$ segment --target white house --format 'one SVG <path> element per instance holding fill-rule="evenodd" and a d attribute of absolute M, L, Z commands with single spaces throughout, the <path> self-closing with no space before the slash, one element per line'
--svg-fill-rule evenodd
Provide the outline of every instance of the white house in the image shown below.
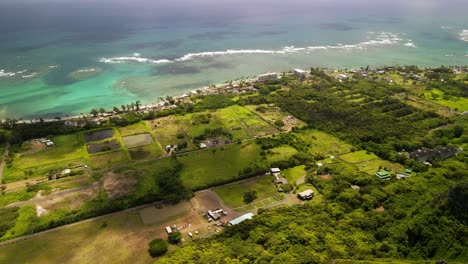
<path fill-rule="evenodd" d="M 274 80 L 278 79 L 278 74 L 273 72 L 274 73 L 265 73 L 257 76 L 257 80 L 259 81 L 263 81 Z"/>
<path fill-rule="evenodd" d="M 310 189 L 308 189 L 302 192 L 298 193 L 298 195 L 297 195 L 299 199 L 304 200 L 309 200 L 313 198 L 314 196 L 314 191 Z"/>

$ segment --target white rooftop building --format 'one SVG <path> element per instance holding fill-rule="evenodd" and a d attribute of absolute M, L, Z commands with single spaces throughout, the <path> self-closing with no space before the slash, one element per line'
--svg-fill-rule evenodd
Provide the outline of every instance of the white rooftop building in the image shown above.
<path fill-rule="evenodd" d="M 273 72 L 274 73 L 266 73 L 259 75 L 258 74 L 257 80 L 259 81 L 263 81 L 274 80 L 278 79 L 278 74 Z"/>

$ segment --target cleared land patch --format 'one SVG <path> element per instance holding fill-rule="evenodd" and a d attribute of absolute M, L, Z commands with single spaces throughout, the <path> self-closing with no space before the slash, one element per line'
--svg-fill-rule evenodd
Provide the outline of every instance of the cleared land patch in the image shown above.
<path fill-rule="evenodd" d="M 147 145 L 134 148 L 128 150 L 128 151 L 130 155 L 133 160 L 139 160 L 152 158 L 162 156 L 163 152 L 159 146 L 155 144 L 149 144 L 151 145 Z"/>
<path fill-rule="evenodd" d="M 288 181 L 288 182 L 292 184 L 296 182 L 297 180 L 306 175 L 305 165 L 301 165 L 289 169 L 283 170 L 282 173 L 284 176 Z"/>
<path fill-rule="evenodd" d="M 295 133 L 303 143 L 305 145 L 309 147 L 309 154 L 313 155 L 317 153 L 325 155 L 336 155 L 350 152 L 352 147 L 351 145 L 327 133 L 316 130 L 308 130 L 306 131 L 302 131 Z"/>
<path fill-rule="evenodd" d="M 127 154 L 127 153 L 122 150 L 116 150 L 118 151 L 113 151 L 109 152 L 96 154 L 91 156 L 90 158 L 91 162 L 91 167 L 95 169 L 102 169 L 121 164 L 123 164 L 130 161 L 130 159 Z"/>
<path fill-rule="evenodd" d="M 146 134 L 142 134 L 127 136 L 122 137 L 122 139 L 126 147 L 129 148 L 137 147 L 147 145 L 153 143 L 154 141 L 152 137 L 149 133 L 144 133 Z"/>

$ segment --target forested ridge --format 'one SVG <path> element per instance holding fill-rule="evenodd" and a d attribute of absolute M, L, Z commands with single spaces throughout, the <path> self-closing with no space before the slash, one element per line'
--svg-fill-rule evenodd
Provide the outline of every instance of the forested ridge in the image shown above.
<path fill-rule="evenodd" d="M 354 150 L 362 149 L 376 154 L 381 158 L 402 164 L 418 173 L 406 180 L 393 179 L 386 181 L 366 175 L 345 163 L 335 163 L 320 169 L 333 173 L 333 178 L 327 181 L 321 180 L 315 176 L 316 167 L 309 159 L 303 159 L 309 169 L 307 179 L 325 197 L 321 204 L 306 204 L 289 207 L 282 207 L 260 212 L 254 219 L 226 229 L 223 233 L 210 238 L 198 240 L 161 258 L 157 263 L 330 263 L 342 260 L 371 260 L 382 259 L 441 262 L 457 262 L 466 263 L 468 259 L 468 206 L 468 153 L 463 149 L 455 156 L 445 159 L 430 159 L 431 166 L 424 165 L 402 154 L 422 148 L 433 148 L 441 146 L 465 146 L 468 138 L 466 132 L 467 120 L 466 115 L 442 116 L 432 111 L 423 110 L 409 105 L 407 96 L 415 93 L 403 85 L 390 84 L 384 81 L 358 78 L 342 83 L 319 70 L 312 69 L 310 80 L 303 82 L 287 78 L 268 84 L 257 84 L 260 94 L 240 99 L 239 104 L 277 104 L 284 110 L 305 121 L 309 127 L 322 130 L 337 136 L 353 145 Z M 421 84 L 436 87 L 447 94 L 461 96 L 466 95 L 467 86 L 466 81 L 458 79 L 445 67 L 428 72 L 426 81 Z M 287 134 L 257 141 L 265 150 L 282 142 L 294 146 L 295 138 Z M 354 95 L 362 99 L 352 101 Z M 350 187 L 358 184 L 359 190 Z M 411 71 L 422 73 L 416 68 Z M 440 82 L 441 77 L 448 81 Z"/>

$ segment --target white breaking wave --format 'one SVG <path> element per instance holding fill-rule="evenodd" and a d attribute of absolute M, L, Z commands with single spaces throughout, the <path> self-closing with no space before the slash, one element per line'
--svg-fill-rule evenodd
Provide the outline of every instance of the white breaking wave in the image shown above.
<path fill-rule="evenodd" d="M 459 33 L 460 39 L 464 41 L 468 42 L 468 30 L 463 30 L 463 31 Z"/>
<path fill-rule="evenodd" d="M 0 77 L 12 77 L 16 75 L 18 73 L 14 72 L 7 72 L 6 70 L 2 69 L 0 71 Z"/>
<path fill-rule="evenodd" d="M 416 45 L 414 43 L 410 42 L 406 43 L 405 42 L 404 46 L 415 48 L 416 48 Z"/>
<path fill-rule="evenodd" d="M 36 76 L 38 74 L 36 73 L 32 73 L 28 75 L 22 75 L 22 78 L 31 78 Z"/>
<path fill-rule="evenodd" d="M 358 49 L 362 50 L 371 47 L 387 45 L 393 45 L 399 43 L 404 40 L 400 38 L 400 34 L 389 32 L 382 32 L 372 39 L 367 41 L 356 44 L 346 45 L 341 44 L 336 45 L 300 47 L 291 46 L 287 46 L 282 49 L 278 50 L 247 49 L 236 50 L 214 51 L 194 53 L 189 53 L 179 58 L 173 59 L 175 60 L 161 59 L 157 60 L 143 57 L 138 53 L 134 53 L 132 57 L 120 57 L 102 58 L 98 61 L 105 63 L 124 63 L 128 62 L 147 63 L 151 63 L 158 64 L 162 63 L 181 62 L 191 60 L 197 58 L 229 55 L 252 54 L 292 54 L 302 52 L 308 53 L 320 50 L 347 50 Z M 414 44 L 411 47 L 417 48 Z"/>

